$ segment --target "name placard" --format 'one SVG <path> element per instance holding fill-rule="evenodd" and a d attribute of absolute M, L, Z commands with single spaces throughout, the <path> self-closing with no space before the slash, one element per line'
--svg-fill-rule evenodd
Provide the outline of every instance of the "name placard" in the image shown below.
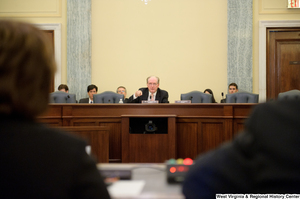
<path fill-rule="evenodd" d="M 176 100 L 175 103 L 191 103 L 191 100 Z"/>
<path fill-rule="evenodd" d="M 142 104 L 156 104 L 160 102 L 158 100 L 152 101 L 142 100 Z"/>

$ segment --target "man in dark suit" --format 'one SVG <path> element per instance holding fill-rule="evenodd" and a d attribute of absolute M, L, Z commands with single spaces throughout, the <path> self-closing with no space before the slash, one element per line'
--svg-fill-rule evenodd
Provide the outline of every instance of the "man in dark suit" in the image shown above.
<path fill-rule="evenodd" d="M 238 92 L 238 85 L 235 83 L 231 83 L 230 85 L 229 83 L 228 89 L 228 93 L 231 94 Z M 220 103 L 226 103 L 226 98 L 225 98 L 221 100 Z M 223 93 L 222 94 L 223 96 Z"/>
<path fill-rule="evenodd" d="M 103 198 L 108 199 L 110 198 L 105 185 L 96 166 L 95 162 L 85 151 L 86 144 L 83 140 L 72 136 L 57 129 L 50 128 L 40 123 L 36 122 L 38 116 L 43 114 L 47 110 L 49 99 L 50 81 L 54 74 L 56 69 L 52 46 L 46 34 L 34 26 L 26 23 L 6 20 L 0 20 L 0 117 L 0 158 L 1 162 L 0 177 L 0 198 L 66 198 L 95 199 Z"/>
<path fill-rule="evenodd" d="M 79 103 L 93 103 L 93 95 L 96 94 L 97 94 L 98 88 L 96 85 L 92 84 L 88 86 L 87 89 L 87 93 L 89 97 L 88 98 L 84 98 L 80 99 Z"/>
<path fill-rule="evenodd" d="M 156 101 L 156 100 L 160 103 L 169 103 L 168 98 L 168 92 L 159 88 L 159 78 L 155 76 L 151 76 L 146 79 L 147 84 L 147 88 L 141 88 L 137 91 L 128 99 L 128 103 L 140 103 L 143 101 Z"/>
<path fill-rule="evenodd" d="M 215 194 L 254 193 L 266 194 L 279 193 L 283 194 L 287 193 L 300 194 L 299 186 L 300 182 L 299 168 L 300 162 L 300 119 L 299 115 L 300 111 L 300 100 L 294 100 L 292 101 L 275 101 L 257 106 L 245 124 L 245 131 L 241 133 L 231 142 L 223 145 L 217 149 L 201 156 L 197 159 L 186 176 L 185 182 L 183 184 L 183 192 L 187 199 L 210 198 L 216 198 Z"/>

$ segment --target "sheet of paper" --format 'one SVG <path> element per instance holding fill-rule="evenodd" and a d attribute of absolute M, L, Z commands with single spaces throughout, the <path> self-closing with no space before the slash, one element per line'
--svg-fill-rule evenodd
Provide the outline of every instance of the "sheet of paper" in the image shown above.
<path fill-rule="evenodd" d="M 108 188 L 109 194 L 113 197 L 132 197 L 140 195 L 145 184 L 145 181 L 141 180 L 120 180 L 116 182 L 115 182 L 111 185 Z"/>

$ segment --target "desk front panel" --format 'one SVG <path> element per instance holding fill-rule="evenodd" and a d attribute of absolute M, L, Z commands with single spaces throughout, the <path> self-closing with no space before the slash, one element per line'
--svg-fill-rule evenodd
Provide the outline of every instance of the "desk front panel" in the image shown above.
<path fill-rule="evenodd" d="M 227 140 L 231 140 L 235 134 L 243 129 L 243 123 L 250 113 L 252 108 L 255 104 L 50 104 L 48 113 L 40 117 L 40 121 L 55 126 L 107 126 L 110 128 L 109 143 L 109 156 L 110 162 L 122 162 L 122 115 L 134 115 L 138 116 L 153 115 L 176 115 L 176 150 L 175 154 L 177 154 L 175 158 L 184 158 L 189 157 L 194 158 L 198 155 L 216 147 Z"/>

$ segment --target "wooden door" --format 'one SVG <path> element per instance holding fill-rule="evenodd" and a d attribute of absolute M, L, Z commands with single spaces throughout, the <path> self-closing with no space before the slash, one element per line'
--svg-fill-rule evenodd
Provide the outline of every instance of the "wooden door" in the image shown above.
<path fill-rule="evenodd" d="M 276 99 L 279 93 L 284 92 L 291 90 L 296 89 L 300 90 L 300 28 L 286 28 L 282 29 L 278 28 L 268 28 L 267 31 L 267 95 L 267 100 Z"/>
<path fill-rule="evenodd" d="M 54 50 L 54 30 L 44 30 L 44 31 L 48 36 L 51 42 L 53 49 L 53 53 L 55 53 Z M 51 77 L 51 81 L 49 93 L 54 92 L 55 88 L 54 87 L 55 83 L 54 85 L 54 77 L 55 76 Z"/>

